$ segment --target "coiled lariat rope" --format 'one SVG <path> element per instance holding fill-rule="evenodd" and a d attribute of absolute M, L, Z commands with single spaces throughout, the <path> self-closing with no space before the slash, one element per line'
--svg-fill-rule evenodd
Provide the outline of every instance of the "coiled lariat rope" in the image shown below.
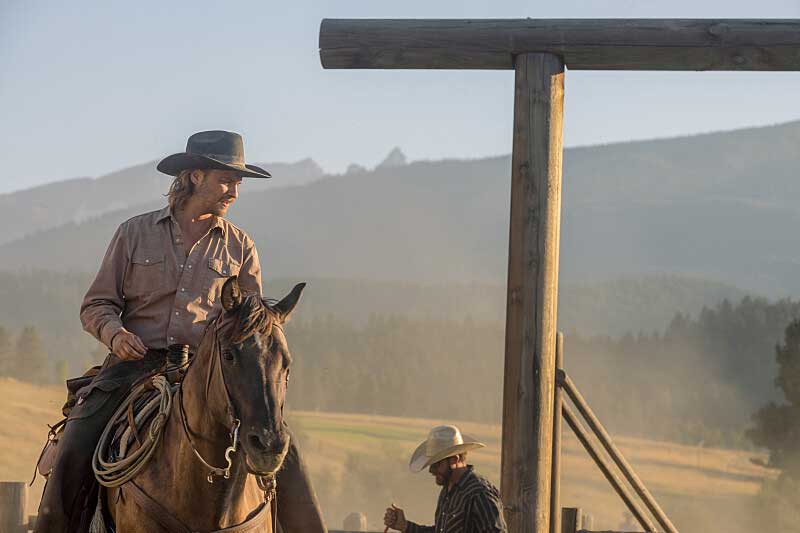
<path fill-rule="evenodd" d="M 105 487 L 119 487 L 135 477 L 146 465 L 159 443 L 169 416 L 175 391 L 180 385 L 170 385 L 165 376 L 160 374 L 152 378 L 151 382 L 145 382 L 138 385 L 117 410 L 103 432 L 93 454 L 92 467 L 98 482 Z M 134 420 L 134 427 L 142 422 L 157 406 L 158 412 L 150 423 L 145 437 L 142 441 L 140 447 L 128 454 L 127 449 L 131 433 L 139 431 L 130 425 L 127 413 L 130 406 L 151 389 L 150 383 L 158 393 L 150 399 Z M 110 446 L 117 429 L 125 427 L 120 440 L 120 450 L 118 459 L 113 457 Z M 109 459 L 104 458 L 105 453 L 109 454 Z"/>

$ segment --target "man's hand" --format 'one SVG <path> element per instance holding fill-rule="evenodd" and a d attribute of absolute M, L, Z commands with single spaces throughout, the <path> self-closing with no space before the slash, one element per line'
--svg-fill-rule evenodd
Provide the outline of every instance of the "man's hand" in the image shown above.
<path fill-rule="evenodd" d="M 112 352 L 124 361 L 133 360 L 139 360 L 143 358 L 147 350 L 141 339 L 136 335 L 123 328 L 113 336 L 111 348 Z"/>
<path fill-rule="evenodd" d="M 398 508 L 392 504 L 391 508 L 387 508 L 384 517 L 384 525 L 390 528 L 397 530 L 404 533 L 407 527 L 407 522 L 404 515 L 404 511 L 402 509 Z"/>

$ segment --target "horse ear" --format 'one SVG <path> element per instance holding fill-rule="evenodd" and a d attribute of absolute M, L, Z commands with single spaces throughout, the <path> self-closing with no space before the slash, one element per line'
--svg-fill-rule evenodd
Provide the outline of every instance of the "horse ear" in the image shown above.
<path fill-rule="evenodd" d="M 290 316 L 298 302 L 303 291 L 307 283 L 299 283 L 293 288 L 291 292 L 280 301 L 272 307 L 280 315 L 280 323 L 289 322 Z"/>
<path fill-rule="evenodd" d="M 239 285 L 237 276 L 232 276 L 226 280 L 223 286 L 221 298 L 224 311 L 231 311 L 236 309 L 241 305 L 243 298 L 241 290 Z"/>

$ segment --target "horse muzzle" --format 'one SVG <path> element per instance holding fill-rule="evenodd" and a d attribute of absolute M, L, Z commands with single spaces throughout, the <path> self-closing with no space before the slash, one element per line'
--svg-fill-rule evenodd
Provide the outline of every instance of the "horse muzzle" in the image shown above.
<path fill-rule="evenodd" d="M 255 475 L 272 475 L 280 469 L 288 452 L 290 444 L 290 438 L 288 433 L 284 432 L 276 436 L 269 435 L 258 431 L 250 431 L 246 436 L 243 443 L 243 447 L 246 457 L 246 462 L 248 470 Z"/>

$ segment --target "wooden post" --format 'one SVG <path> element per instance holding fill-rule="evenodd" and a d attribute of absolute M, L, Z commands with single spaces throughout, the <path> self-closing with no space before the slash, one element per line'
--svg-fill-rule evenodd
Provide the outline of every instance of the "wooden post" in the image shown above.
<path fill-rule="evenodd" d="M 562 528 L 561 533 L 576 533 L 583 528 L 582 520 L 583 518 L 583 514 L 580 508 L 563 508 L 561 515 Z"/>
<path fill-rule="evenodd" d="M 501 490 L 507 510 L 508 533 L 548 533 L 550 509 L 558 274 L 562 155 L 562 131 L 564 67 L 560 58 L 551 54 L 530 53 L 516 56 L 514 131 L 512 162 L 511 198 L 502 445 Z"/>
<path fill-rule="evenodd" d="M 551 533 L 560 533 L 561 529 L 560 494 L 561 439 L 562 435 L 562 417 L 561 413 L 562 399 L 562 391 L 559 383 L 557 382 L 554 389 L 553 432 L 553 450 L 551 488 L 551 516 L 550 514 L 551 525 L 550 529 Z M 560 331 L 557 335 L 556 348 L 556 372 L 563 372 L 563 350 L 564 336 Z"/>
<path fill-rule="evenodd" d="M 26 505 L 27 487 L 25 482 L 0 482 L 0 532 L 19 533 L 25 531 L 22 527 L 27 525 L 25 510 Z"/>

